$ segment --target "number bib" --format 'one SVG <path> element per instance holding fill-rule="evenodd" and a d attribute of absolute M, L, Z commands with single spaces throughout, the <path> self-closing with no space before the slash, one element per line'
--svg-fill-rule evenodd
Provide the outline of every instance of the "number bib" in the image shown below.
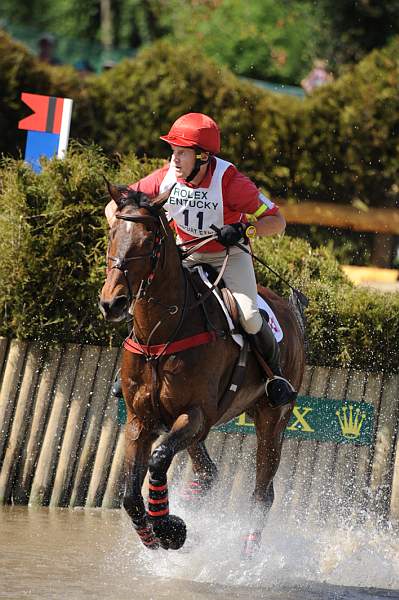
<path fill-rule="evenodd" d="M 173 189 L 165 206 L 169 218 L 174 220 L 179 229 L 193 237 L 200 237 L 214 233 L 210 228 L 211 224 L 221 228 L 224 224 L 224 218 L 222 184 L 223 175 L 231 163 L 215 157 L 216 165 L 209 188 L 192 188 L 177 181 L 172 163 L 160 187 L 161 193 L 175 184 Z"/>

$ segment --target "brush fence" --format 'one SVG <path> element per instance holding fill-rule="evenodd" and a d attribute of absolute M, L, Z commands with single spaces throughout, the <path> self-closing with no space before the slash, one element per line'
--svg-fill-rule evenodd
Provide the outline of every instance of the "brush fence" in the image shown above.
<path fill-rule="evenodd" d="M 124 425 L 118 417 L 118 403 L 109 393 L 117 369 L 120 355 L 119 349 L 90 346 L 69 345 L 42 350 L 38 344 L 0 338 L 0 504 L 115 508 L 120 506 L 123 483 Z M 361 519 L 366 509 L 381 518 L 399 520 L 399 451 L 397 440 L 399 413 L 399 376 L 319 367 L 307 367 L 296 413 L 291 419 L 284 443 L 281 463 L 276 479 L 276 500 L 273 509 L 284 513 L 288 519 L 299 519 L 304 522 L 317 518 Z M 237 508 L 252 492 L 254 483 L 256 438 L 251 422 L 242 416 L 225 431 L 211 431 L 207 441 L 208 450 L 218 466 L 222 485 L 216 489 L 213 502 L 225 508 Z M 175 459 L 169 471 L 169 480 L 176 493 L 190 477 L 191 471 L 187 453 L 182 452 Z"/>

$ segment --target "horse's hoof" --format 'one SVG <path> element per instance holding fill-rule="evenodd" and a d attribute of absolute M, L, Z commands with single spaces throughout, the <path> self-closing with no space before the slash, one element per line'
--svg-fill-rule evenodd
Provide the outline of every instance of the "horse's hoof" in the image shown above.
<path fill-rule="evenodd" d="M 168 549 L 176 550 L 182 547 L 185 542 L 187 532 L 185 522 L 177 516 L 173 515 L 170 515 L 164 518 L 153 520 L 153 530 L 161 545 L 165 549 L 170 550 Z"/>
<path fill-rule="evenodd" d="M 244 543 L 241 554 L 241 558 L 244 560 L 250 560 L 255 558 L 258 554 L 260 550 L 261 538 L 261 531 L 252 532 L 245 536 Z"/>
<path fill-rule="evenodd" d="M 146 548 L 153 550 L 160 548 L 160 541 L 155 537 L 153 529 L 151 527 L 144 525 L 146 526 L 135 526 L 136 531 L 141 541 Z"/>

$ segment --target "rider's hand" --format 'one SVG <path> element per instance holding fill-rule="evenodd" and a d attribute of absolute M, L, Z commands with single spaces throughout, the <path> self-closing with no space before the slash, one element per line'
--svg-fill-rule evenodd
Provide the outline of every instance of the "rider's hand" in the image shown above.
<path fill-rule="evenodd" d="M 237 222 L 229 225 L 222 226 L 218 233 L 218 241 L 223 245 L 227 247 L 235 244 L 241 241 L 246 243 L 247 241 L 245 237 L 246 224 Z"/>

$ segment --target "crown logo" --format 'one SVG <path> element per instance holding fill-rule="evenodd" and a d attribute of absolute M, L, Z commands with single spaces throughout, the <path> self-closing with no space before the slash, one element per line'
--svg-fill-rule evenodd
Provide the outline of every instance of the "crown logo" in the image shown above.
<path fill-rule="evenodd" d="M 354 408 L 352 404 L 348 405 L 344 405 L 341 409 L 336 411 L 336 413 L 342 432 L 343 437 L 350 439 L 356 439 L 360 437 L 361 429 L 364 421 L 366 417 L 366 413 L 362 412 L 358 407 L 354 412 Z"/>

